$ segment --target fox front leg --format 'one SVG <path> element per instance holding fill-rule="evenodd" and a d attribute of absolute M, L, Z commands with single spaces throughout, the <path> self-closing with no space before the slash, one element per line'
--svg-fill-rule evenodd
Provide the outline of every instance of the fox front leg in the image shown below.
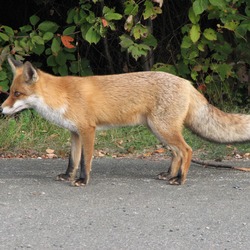
<path fill-rule="evenodd" d="M 79 179 L 75 180 L 72 184 L 75 186 L 82 186 L 88 184 L 88 183 L 90 179 L 90 174 L 91 170 L 93 153 L 94 149 L 95 131 L 95 127 L 90 126 L 87 128 L 85 128 L 81 134 L 81 142 L 83 146 L 82 150 L 84 155 L 84 169 L 81 168 L 80 177 Z M 84 172 L 84 178 L 82 178 L 82 176 Z"/>
<path fill-rule="evenodd" d="M 56 178 L 56 180 L 61 181 L 70 181 L 70 178 L 72 174 L 73 170 L 73 161 L 71 153 L 70 153 L 68 162 L 68 166 L 66 172 L 58 175 Z M 81 154 L 80 169 L 80 178 L 85 179 L 85 170 L 84 157 L 83 150 Z"/>

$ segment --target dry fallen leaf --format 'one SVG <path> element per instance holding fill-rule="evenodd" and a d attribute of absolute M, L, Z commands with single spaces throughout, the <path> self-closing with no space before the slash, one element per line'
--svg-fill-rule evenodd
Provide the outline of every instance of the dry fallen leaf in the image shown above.
<path fill-rule="evenodd" d="M 165 151 L 165 149 L 164 148 L 160 148 L 154 151 L 156 153 L 164 153 Z"/>
<path fill-rule="evenodd" d="M 47 155 L 48 154 L 53 154 L 55 150 L 48 148 L 46 150 Z"/>
<path fill-rule="evenodd" d="M 53 153 L 49 154 L 46 154 L 47 158 L 52 159 L 53 158 L 57 158 L 57 155 Z"/>

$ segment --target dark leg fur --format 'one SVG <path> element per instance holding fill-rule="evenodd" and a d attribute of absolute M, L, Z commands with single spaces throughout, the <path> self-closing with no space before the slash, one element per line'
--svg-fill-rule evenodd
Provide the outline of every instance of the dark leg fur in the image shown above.
<path fill-rule="evenodd" d="M 83 149 L 81 154 L 80 169 L 80 177 L 76 180 L 74 181 L 73 185 L 76 186 L 82 186 L 86 185 L 88 181 L 86 177 L 86 172 L 84 160 L 84 156 Z"/>
<path fill-rule="evenodd" d="M 62 174 L 59 174 L 56 178 L 56 180 L 63 181 L 70 181 L 70 177 L 73 170 L 73 160 L 71 155 L 71 153 L 69 157 L 68 166 L 66 172 Z M 81 155 L 80 168 L 80 179 L 85 180 L 85 169 L 84 158 L 83 151 Z"/>

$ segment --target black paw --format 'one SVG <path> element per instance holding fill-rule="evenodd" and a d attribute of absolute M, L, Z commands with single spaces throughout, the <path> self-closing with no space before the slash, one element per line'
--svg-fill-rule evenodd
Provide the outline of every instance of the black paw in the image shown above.
<path fill-rule="evenodd" d="M 73 186 L 78 187 L 84 186 L 87 185 L 88 182 L 86 178 L 80 178 L 76 180 L 75 180 L 72 182 L 71 183 Z"/>
<path fill-rule="evenodd" d="M 169 179 L 169 184 L 172 185 L 181 185 L 181 179 L 178 177 L 174 177 Z"/>
<path fill-rule="evenodd" d="M 66 174 L 58 174 L 60 175 L 56 176 L 56 180 L 59 181 L 70 181 L 70 175 Z"/>
<path fill-rule="evenodd" d="M 158 174 L 157 179 L 162 180 L 168 180 L 170 176 L 171 175 L 167 172 L 160 172 L 162 173 Z"/>
<path fill-rule="evenodd" d="M 186 179 L 182 177 L 176 176 L 178 177 L 173 177 L 169 179 L 169 184 L 172 185 L 181 185 L 185 183 Z"/>

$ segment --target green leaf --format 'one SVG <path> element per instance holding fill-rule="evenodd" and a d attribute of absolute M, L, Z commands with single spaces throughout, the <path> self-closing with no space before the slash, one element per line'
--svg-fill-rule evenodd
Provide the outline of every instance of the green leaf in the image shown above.
<path fill-rule="evenodd" d="M 193 8 L 190 8 L 189 10 L 189 14 L 188 12 L 189 19 L 192 23 L 193 24 L 197 24 L 198 23 L 200 19 L 200 15 L 195 14 Z"/>
<path fill-rule="evenodd" d="M 200 51 L 204 52 L 205 50 L 206 43 L 205 45 L 204 41 L 201 41 L 200 44 L 199 42 L 197 47 L 199 50 Z"/>
<path fill-rule="evenodd" d="M 149 46 L 145 44 L 141 43 L 142 44 L 138 44 L 138 48 L 142 51 L 146 51 L 147 52 L 151 50 Z"/>
<path fill-rule="evenodd" d="M 29 50 L 29 45 L 27 43 L 27 38 L 22 38 L 20 41 L 20 45 L 23 49 L 24 47 L 24 50 L 28 52 Z"/>
<path fill-rule="evenodd" d="M 96 21 L 96 17 L 94 13 L 95 12 L 90 11 L 88 16 L 86 17 L 86 21 L 91 24 L 94 24 Z"/>
<path fill-rule="evenodd" d="M 70 61 L 72 61 L 76 60 L 76 58 L 74 54 L 72 53 L 66 53 L 64 54 L 66 59 Z M 71 48 L 71 50 L 72 50 L 72 49 Z"/>
<path fill-rule="evenodd" d="M 199 55 L 198 51 L 194 50 L 190 52 L 192 53 L 189 54 L 189 59 L 194 59 L 198 57 Z"/>
<path fill-rule="evenodd" d="M 20 27 L 20 31 L 23 32 L 28 32 L 32 30 L 32 26 L 30 25 L 27 25 Z"/>
<path fill-rule="evenodd" d="M 39 22 L 40 18 L 38 16 L 34 15 L 32 15 L 29 19 L 31 24 L 34 26 Z"/>
<path fill-rule="evenodd" d="M 49 32 L 55 33 L 59 27 L 55 22 L 47 21 L 43 21 L 43 22 L 39 24 L 38 28 L 40 31 Z"/>
<path fill-rule="evenodd" d="M 76 75 L 84 76 L 93 75 L 93 73 L 90 66 L 89 61 L 85 58 L 84 58 L 80 59 L 81 60 L 71 62 L 71 67 L 70 65 L 69 69 L 74 75 L 78 74 Z"/>
<path fill-rule="evenodd" d="M 215 31 L 216 30 L 214 30 L 210 28 L 206 29 L 205 29 L 203 33 L 204 37 L 210 41 L 214 41 L 217 40 L 217 35 Z"/>
<path fill-rule="evenodd" d="M 158 71 L 170 73 L 176 75 L 177 75 L 177 74 L 175 66 L 168 64 L 161 63 L 158 63 L 154 64 L 151 70 L 154 71 Z"/>
<path fill-rule="evenodd" d="M 131 53 L 132 56 L 136 61 L 141 55 L 139 48 L 136 46 L 136 44 L 132 46 L 131 45 L 128 49 L 128 52 Z"/>
<path fill-rule="evenodd" d="M 143 38 L 143 43 L 147 45 L 148 46 L 153 47 L 155 49 L 157 45 L 157 43 L 158 43 L 156 38 L 151 34 L 149 34 L 144 40 Z"/>
<path fill-rule="evenodd" d="M 96 44 L 100 41 L 101 37 L 99 33 L 97 32 L 93 26 L 91 26 L 88 31 L 87 30 L 85 37 L 83 38 L 91 44 L 93 43 Z"/>
<path fill-rule="evenodd" d="M 179 62 L 176 66 L 178 71 L 178 75 L 180 75 L 184 77 L 188 76 L 190 74 L 190 70 L 188 65 L 183 62 Z"/>
<path fill-rule="evenodd" d="M 47 58 L 47 65 L 51 67 L 55 67 L 57 64 L 55 58 L 55 56 L 51 55 Z"/>
<path fill-rule="evenodd" d="M 109 21 L 116 20 L 120 20 L 122 17 L 122 15 L 118 13 L 108 13 L 104 15 L 104 18 Z"/>
<path fill-rule="evenodd" d="M 79 62 L 78 61 L 74 61 L 72 62 L 71 63 L 71 67 L 70 65 L 69 69 L 73 74 L 77 74 L 79 72 L 80 68 Z"/>
<path fill-rule="evenodd" d="M 0 82 L 0 90 L 3 91 L 8 91 L 9 87 L 9 81 L 10 80 L 6 79 Z"/>
<path fill-rule="evenodd" d="M 67 63 L 65 62 L 67 61 L 65 56 L 63 52 L 61 51 L 59 51 L 57 56 L 55 58 L 56 63 L 61 66 L 62 66 Z"/>
<path fill-rule="evenodd" d="M 145 8 L 144 13 L 143 11 L 143 16 L 145 20 L 154 16 L 155 15 L 154 11 L 154 7 L 153 3 L 149 0 L 146 0 L 144 4 Z"/>
<path fill-rule="evenodd" d="M 53 38 L 52 42 L 51 49 L 53 53 L 53 54 L 57 55 L 61 48 L 60 43 L 58 38 Z"/>
<path fill-rule="evenodd" d="M 7 41 L 9 41 L 9 36 L 4 33 L 0 32 L 0 40 Z"/>
<path fill-rule="evenodd" d="M 44 45 L 40 45 L 39 44 L 35 45 L 32 49 L 32 50 L 35 54 L 40 55 L 44 52 L 45 48 L 45 46 Z"/>
<path fill-rule="evenodd" d="M 76 29 L 76 26 L 71 26 L 67 28 L 63 31 L 63 34 L 64 36 L 73 35 Z"/>
<path fill-rule="evenodd" d="M 181 48 L 186 49 L 190 48 L 193 44 L 189 36 L 184 36 L 181 44 Z"/>
<path fill-rule="evenodd" d="M 86 76 L 93 75 L 92 69 L 91 69 L 90 65 L 89 60 L 85 59 L 87 58 L 82 58 L 81 60 L 81 64 L 80 75 L 82 76 Z"/>
<path fill-rule="evenodd" d="M 209 1 L 212 5 L 217 7 L 222 10 L 225 10 L 226 8 L 226 4 L 225 0 L 209 0 Z"/>
<path fill-rule="evenodd" d="M 223 81 L 227 78 L 232 74 L 232 68 L 233 66 L 229 64 L 223 63 L 221 64 L 211 64 L 210 68 L 217 73 L 218 73 L 218 74 L 222 81 Z"/>
<path fill-rule="evenodd" d="M 67 76 L 68 74 L 68 68 L 66 64 L 65 64 L 63 65 L 62 65 L 58 67 L 58 71 L 61 76 Z"/>
<path fill-rule="evenodd" d="M 162 12 L 162 11 L 161 7 L 156 7 L 155 5 L 154 9 L 154 13 L 157 14 L 161 14 Z"/>
<path fill-rule="evenodd" d="M 133 35 L 136 40 L 138 39 L 147 37 L 149 31 L 148 31 L 147 27 L 143 26 L 145 25 L 140 24 L 136 24 L 132 30 Z"/>
<path fill-rule="evenodd" d="M 115 9 L 113 7 L 112 9 L 107 7 L 108 6 L 104 6 L 103 11 L 104 18 L 109 21 L 116 20 L 120 20 L 122 17 L 122 15 L 118 13 L 115 13 Z"/>
<path fill-rule="evenodd" d="M 87 23 L 82 24 L 81 27 L 81 34 L 83 38 L 83 39 L 87 40 L 85 39 L 87 31 L 92 27 L 92 25 L 86 22 Z"/>
<path fill-rule="evenodd" d="M 211 75 L 207 75 L 209 76 L 206 76 L 205 81 L 205 83 L 209 84 L 209 83 L 213 82 L 213 77 Z"/>
<path fill-rule="evenodd" d="M 73 23 L 75 14 L 76 14 L 76 12 L 75 8 L 70 10 L 69 10 L 67 14 L 67 16 L 66 23 L 69 24 Z"/>
<path fill-rule="evenodd" d="M 120 44 L 122 48 L 126 49 L 134 44 L 133 40 L 129 37 L 131 36 L 126 35 L 122 35 L 121 37 L 120 35 Z"/>
<path fill-rule="evenodd" d="M 67 28 L 63 31 L 63 35 L 70 35 L 74 34 L 76 27 L 77 26 L 71 26 Z"/>
<path fill-rule="evenodd" d="M 224 28 L 229 29 L 227 30 L 235 31 L 238 26 L 239 26 L 239 22 L 237 21 L 229 21 L 225 23 Z"/>
<path fill-rule="evenodd" d="M 52 53 L 52 52 L 51 48 L 47 48 L 45 51 L 45 55 L 51 55 Z"/>
<path fill-rule="evenodd" d="M 249 18 L 250 16 L 250 5 L 248 6 L 246 6 L 245 11 L 246 14 Z"/>
<path fill-rule="evenodd" d="M 0 71 L 0 81 L 2 81 L 6 79 L 7 77 L 7 75 L 5 71 Z"/>
<path fill-rule="evenodd" d="M 35 44 L 44 45 L 44 41 L 42 37 L 38 36 L 33 36 L 32 39 L 32 43 Z"/>
<path fill-rule="evenodd" d="M 134 2 L 136 1 L 131 0 L 133 1 L 126 1 L 125 4 L 124 14 L 126 15 L 130 15 L 134 16 L 137 15 L 139 8 L 138 4 L 136 3 Z"/>
<path fill-rule="evenodd" d="M 14 49 L 15 51 L 20 53 L 21 52 L 22 54 L 23 50 L 23 49 L 21 45 L 19 40 L 15 40 L 14 43 L 15 47 L 14 45 Z"/>
<path fill-rule="evenodd" d="M 198 72 L 194 71 L 191 71 L 191 76 L 192 80 L 196 81 L 197 80 Z"/>
<path fill-rule="evenodd" d="M 54 34 L 51 32 L 46 32 L 43 36 L 43 40 L 46 42 L 50 40 L 54 37 Z"/>
<path fill-rule="evenodd" d="M 200 27 L 197 23 L 196 25 L 192 25 L 192 27 L 190 31 L 190 37 L 193 43 L 196 43 L 199 39 L 201 34 L 200 31 Z"/>
<path fill-rule="evenodd" d="M 246 20 L 242 22 L 241 23 L 240 25 L 245 29 L 245 30 L 250 31 L 250 20 Z"/>
<path fill-rule="evenodd" d="M 150 47 L 144 44 L 135 44 L 135 43 L 131 46 L 127 48 L 129 49 L 127 49 L 130 54 L 131 52 L 132 57 L 136 60 L 140 57 L 142 56 L 146 56 L 148 52 L 149 50 L 150 52 Z"/>
<path fill-rule="evenodd" d="M 14 36 L 14 31 L 11 27 L 7 26 L 1 26 L 3 27 L 5 31 L 8 36 Z"/>
<path fill-rule="evenodd" d="M 113 13 L 115 12 L 115 10 L 110 8 L 106 6 L 104 6 L 102 11 L 103 15 L 104 15 L 110 12 Z"/>
<path fill-rule="evenodd" d="M 208 6 L 208 0 L 195 0 L 193 4 L 193 9 L 194 13 L 196 16 L 201 14 L 205 11 L 203 10 L 206 10 Z M 219 1 L 221 0 L 217 0 L 215 1 Z"/>

